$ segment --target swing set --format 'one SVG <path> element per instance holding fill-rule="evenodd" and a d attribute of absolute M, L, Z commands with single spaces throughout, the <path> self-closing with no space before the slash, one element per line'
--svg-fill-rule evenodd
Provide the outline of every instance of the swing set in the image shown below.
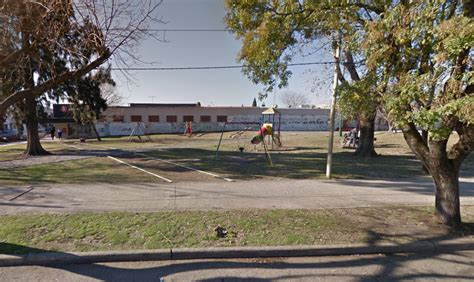
<path fill-rule="evenodd" d="M 243 125 L 247 126 L 243 129 L 238 131 L 230 136 L 232 138 L 237 138 L 238 142 L 238 148 L 240 152 L 243 152 L 245 148 L 241 145 L 240 140 L 242 136 L 245 132 L 254 130 L 256 127 L 260 125 L 260 123 L 258 122 L 225 122 L 223 127 L 221 133 L 216 151 L 215 154 L 214 159 L 215 161 L 218 157 L 219 150 L 221 145 L 224 133 L 227 126 L 228 125 Z"/>
<path fill-rule="evenodd" d="M 139 122 L 138 121 L 136 125 L 133 129 L 129 137 L 128 141 L 130 142 L 134 141 L 134 137 L 138 137 L 138 142 L 146 142 L 146 141 L 150 142 L 152 141 L 150 136 L 145 134 L 145 125 Z M 144 139 L 141 138 L 144 137 Z"/>
<path fill-rule="evenodd" d="M 231 138 L 238 138 L 238 149 L 242 154 L 245 148 L 241 145 L 240 140 L 245 131 L 249 131 L 255 129 L 248 125 L 258 126 L 260 127 L 258 131 L 256 136 L 249 143 L 256 145 L 262 142 L 264 149 L 266 158 L 268 159 L 271 166 L 273 166 L 273 164 L 269 150 L 266 146 L 271 144 L 271 149 L 273 150 L 275 145 L 277 147 L 282 147 L 281 138 L 281 113 L 274 108 L 270 108 L 262 112 L 262 123 L 256 122 L 225 122 L 223 127 L 215 154 L 214 159 L 215 161 L 217 159 L 223 136 L 227 125 L 231 125 L 238 124 L 248 126 L 241 130 L 236 132 L 235 134 L 231 135 Z M 269 138 L 266 140 L 264 139 Z"/>

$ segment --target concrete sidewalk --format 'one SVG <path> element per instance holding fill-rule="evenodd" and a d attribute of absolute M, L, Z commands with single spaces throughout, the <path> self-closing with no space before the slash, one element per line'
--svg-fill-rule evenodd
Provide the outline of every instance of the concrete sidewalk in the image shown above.
<path fill-rule="evenodd" d="M 406 254 L 339 256 L 255 259 L 211 259 L 168 261 L 123 262 L 109 263 L 79 264 L 49 267 L 37 266 L 28 266 L 6 267 L 0 268 L 0 274 L 1 280 L 10 281 L 152 281 L 214 281 L 218 282 L 231 281 L 333 281 L 337 282 L 346 281 L 474 281 L 474 251 L 461 251 L 456 253 L 438 254 Z"/>
<path fill-rule="evenodd" d="M 198 259 L 224 259 L 247 258 L 302 257 L 327 256 L 378 254 L 415 253 L 431 254 L 442 253 L 452 253 L 462 251 L 474 251 L 474 237 L 468 236 L 453 239 L 435 240 L 424 240 L 406 243 L 375 243 L 330 245 L 288 246 L 271 246 L 237 247 L 191 248 L 178 248 L 154 250 L 126 251 L 88 252 L 59 252 L 33 253 L 22 255 L 0 255 L 0 267 L 9 266 L 38 265 L 48 266 L 91 263 L 137 261 L 181 260 Z"/>
<path fill-rule="evenodd" d="M 95 184 L 79 185 L 75 184 L 53 185 L 35 185 L 23 187 L 0 187 L 0 214 L 65 212 L 142 211 L 199 210 L 255 208 L 260 209 L 299 209 L 344 208 L 396 205 L 433 205 L 434 201 L 433 183 L 429 180 L 412 180 L 408 179 L 392 180 L 334 180 L 330 181 L 316 180 L 259 180 L 228 182 L 189 182 L 165 184 L 148 183 L 130 184 Z M 461 205 L 474 205 L 474 178 L 461 178 L 460 183 Z"/>

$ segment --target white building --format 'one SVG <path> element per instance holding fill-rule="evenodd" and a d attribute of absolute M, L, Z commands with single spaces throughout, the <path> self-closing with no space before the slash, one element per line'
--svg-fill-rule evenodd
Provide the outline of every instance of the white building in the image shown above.
<path fill-rule="evenodd" d="M 137 123 L 142 123 L 147 134 L 158 133 L 182 133 L 184 130 L 184 124 L 187 120 L 193 122 L 193 130 L 199 132 L 212 132 L 221 131 L 226 122 L 226 130 L 237 130 L 248 127 L 248 123 L 254 124 L 262 122 L 262 113 L 267 108 L 253 107 L 203 107 L 198 104 L 150 104 L 130 104 L 130 106 L 110 107 L 104 112 L 96 125 L 100 135 L 105 136 L 111 136 L 128 135 L 137 125 Z M 279 109 L 278 110 L 281 114 L 281 130 L 286 131 L 323 131 L 328 129 L 329 110 L 321 109 Z"/>

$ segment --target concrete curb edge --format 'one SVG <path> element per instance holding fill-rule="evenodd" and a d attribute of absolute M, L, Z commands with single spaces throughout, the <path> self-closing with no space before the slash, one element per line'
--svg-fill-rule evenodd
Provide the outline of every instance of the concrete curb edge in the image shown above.
<path fill-rule="evenodd" d="M 150 250 L 132 251 L 79 252 L 63 253 L 56 252 L 44 253 L 34 253 L 23 255 L 0 255 L 0 267 L 11 266 L 20 266 L 33 265 L 44 266 L 87 263 L 118 262 L 127 261 L 178 260 L 193 259 L 216 259 L 249 258 L 288 257 L 321 256 L 355 255 L 372 254 L 415 253 L 445 253 L 469 250 L 474 250 L 474 240 L 470 238 L 460 240 L 441 242 L 425 241 L 403 244 L 397 244 L 387 243 L 374 245 L 366 244 L 336 245 L 331 245 L 319 246 L 315 245 L 305 246 L 277 246 L 255 247 L 229 247 L 207 248 L 185 248 Z"/>

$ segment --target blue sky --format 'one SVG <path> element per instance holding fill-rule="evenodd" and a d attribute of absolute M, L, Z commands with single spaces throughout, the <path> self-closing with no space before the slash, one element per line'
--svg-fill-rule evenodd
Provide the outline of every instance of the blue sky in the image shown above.
<path fill-rule="evenodd" d="M 132 72 L 132 82 L 128 81 L 117 72 L 112 73 L 118 84 L 117 90 L 124 98 L 124 103 L 143 102 L 177 103 L 194 102 L 200 102 L 204 105 L 229 106 L 251 105 L 253 99 L 263 87 L 254 84 L 238 69 L 215 70 L 146 71 L 138 71 Z M 233 35 L 227 32 L 178 32 L 168 31 L 159 35 L 167 40 L 163 43 L 151 38 L 144 40 L 138 50 L 141 59 L 146 62 L 154 62 L 152 66 L 163 67 L 210 66 L 237 65 L 236 58 L 241 46 L 241 42 L 235 39 Z M 159 12 L 167 24 L 155 25 L 151 27 L 159 29 L 226 29 L 223 19 L 225 12 L 224 0 L 165 0 L 161 6 Z M 312 104 L 322 104 L 329 103 L 329 87 L 331 79 L 332 68 L 327 66 L 291 67 L 293 74 L 287 89 L 278 90 L 265 101 L 266 105 L 281 104 L 278 98 L 281 93 L 290 90 L 305 94 Z M 326 51 L 322 51 L 310 56 L 295 56 L 293 62 L 330 61 L 332 56 Z M 315 86 L 315 78 L 319 78 L 330 82 L 320 87 Z"/>

